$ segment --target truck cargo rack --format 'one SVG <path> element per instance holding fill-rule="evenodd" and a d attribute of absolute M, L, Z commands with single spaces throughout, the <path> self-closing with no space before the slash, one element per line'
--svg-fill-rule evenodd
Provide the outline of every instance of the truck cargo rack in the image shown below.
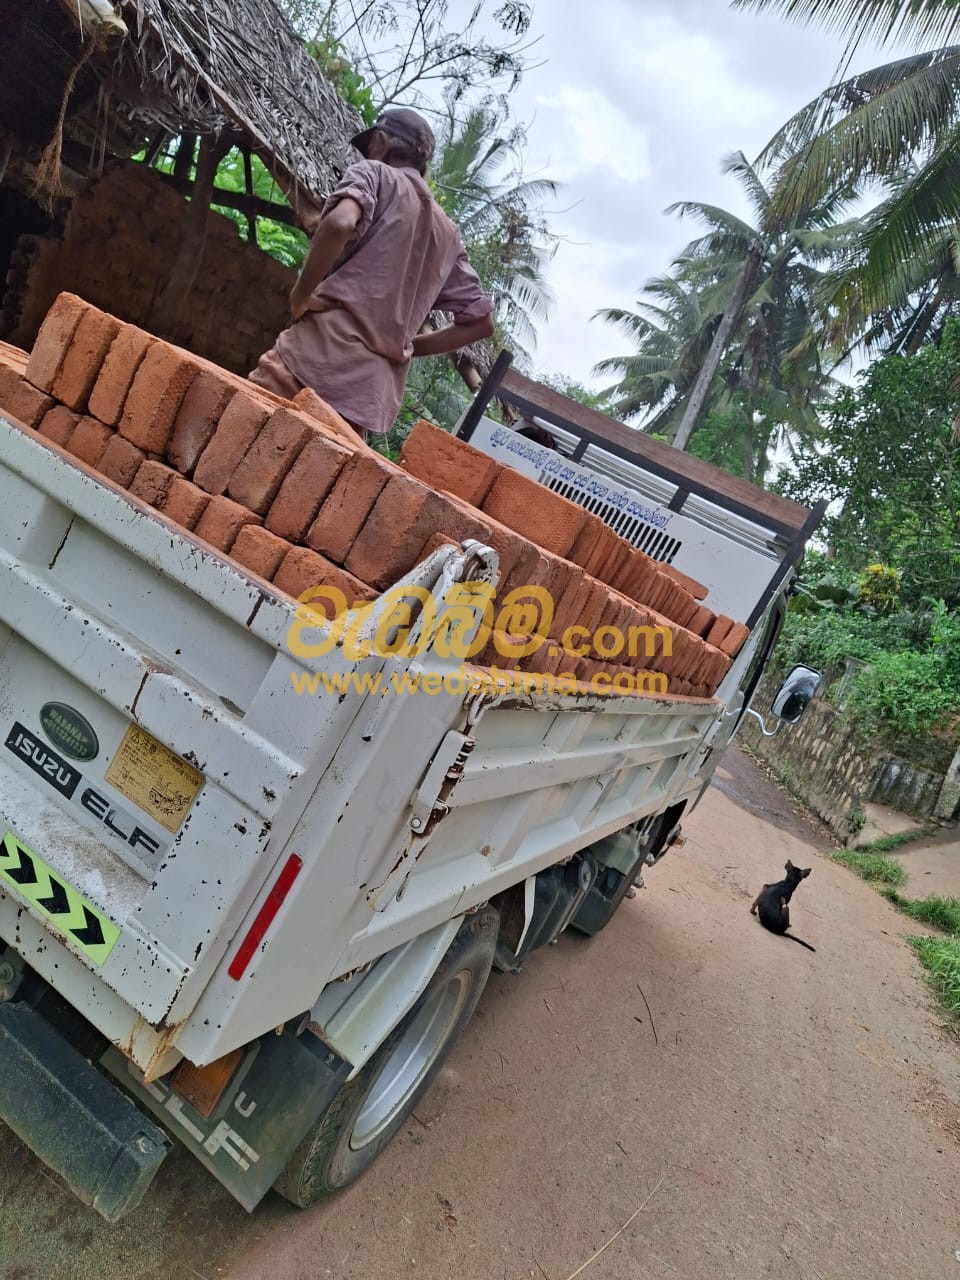
<path fill-rule="evenodd" d="M 823 499 L 810 509 L 731 474 L 549 388 L 511 368 L 512 354 L 502 350 L 457 428 L 458 437 L 469 442 L 483 420 L 492 401 L 497 400 L 518 414 L 526 423 L 546 429 L 568 460 L 631 484 L 637 480 L 630 472 L 634 467 L 673 489 L 663 506 L 672 513 L 686 512 L 704 524 L 702 507 L 706 504 L 749 526 L 775 555 L 770 579 L 744 621 L 751 629 L 763 614 L 803 552 L 805 545 L 821 523 L 828 503 Z M 656 559 L 670 561 L 670 555 L 638 543 Z M 577 502 L 578 494 L 564 494 Z"/>

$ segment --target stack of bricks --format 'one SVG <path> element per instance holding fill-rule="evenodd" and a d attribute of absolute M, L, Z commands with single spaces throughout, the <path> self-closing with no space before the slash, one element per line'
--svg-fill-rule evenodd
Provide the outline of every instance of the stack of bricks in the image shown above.
<path fill-rule="evenodd" d="M 350 605 L 371 600 L 402 578 L 439 545 L 474 539 L 494 548 L 500 560 L 498 608 L 510 593 L 536 588 L 553 603 L 549 640 L 529 655 L 510 657 L 518 638 L 495 635 L 477 661 L 486 665 L 542 672 L 573 672 L 580 679 L 647 669 L 664 672 L 675 695 L 710 696 L 748 634 L 745 628 L 704 608 L 699 585 L 656 563 L 615 535 L 601 520 L 426 422 L 416 425 L 398 467 L 370 450 L 338 415 L 310 390 L 289 402 L 93 307 L 72 294 L 61 294 L 47 316 L 30 355 L 0 344 L 0 409 L 165 518 L 295 599 L 312 586 L 338 587 Z M 672 654 L 593 649 L 575 657 L 563 651 L 563 634 L 573 625 L 627 637 L 633 628 L 663 627 L 672 637 Z"/>

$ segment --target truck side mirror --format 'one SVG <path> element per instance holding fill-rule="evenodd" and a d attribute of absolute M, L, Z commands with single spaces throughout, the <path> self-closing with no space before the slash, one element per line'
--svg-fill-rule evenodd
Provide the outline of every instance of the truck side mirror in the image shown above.
<path fill-rule="evenodd" d="M 767 729 L 763 716 L 751 708 L 746 708 L 746 713 L 757 720 L 765 737 L 775 737 L 784 726 L 796 724 L 802 717 L 822 681 L 822 676 L 820 672 L 804 665 L 797 665 L 787 675 L 777 692 L 772 703 L 772 711 L 778 718 L 779 722 L 773 730 Z"/>
<path fill-rule="evenodd" d="M 822 680 L 822 673 L 804 665 L 796 665 L 783 681 L 772 702 L 772 711 L 781 721 L 791 725 L 796 723 L 800 720 L 817 691 Z"/>

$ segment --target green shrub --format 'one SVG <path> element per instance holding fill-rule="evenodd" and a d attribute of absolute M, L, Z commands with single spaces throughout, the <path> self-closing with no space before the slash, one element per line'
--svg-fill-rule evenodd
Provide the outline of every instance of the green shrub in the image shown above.
<path fill-rule="evenodd" d="M 874 563 L 867 566 L 859 575 L 857 581 L 858 596 L 861 603 L 875 610 L 882 615 L 888 615 L 896 609 L 900 597 L 901 574 L 896 568 L 878 563 Z"/>
<path fill-rule="evenodd" d="M 939 649 L 923 653 L 900 652 L 880 654 L 854 677 L 846 702 L 846 712 L 863 737 L 882 735 L 919 735 L 941 724 L 960 700 L 960 673 L 953 664 L 953 655 Z"/>
<path fill-rule="evenodd" d="M 866 881 L 885 884 L 896 887 L 903 885 L 907 879 L 906 874 L 900 864 L 889 858 L 882 855 L 849 850 L 842 850 L 832 854 L 832 860 L 845 866 L 854 871 Z"/>
<path fill-rule="evenodd" d="M 931 984 L 945 1007 L 952 1016 L 960 1019 L 960 938 L 939 938 L 911 937 L 907 940 L 917 953 L 928 974 Z"/>

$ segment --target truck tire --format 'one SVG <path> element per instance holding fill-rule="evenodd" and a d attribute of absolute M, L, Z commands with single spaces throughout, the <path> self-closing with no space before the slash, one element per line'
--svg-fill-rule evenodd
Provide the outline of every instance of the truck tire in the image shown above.
<path fill-rule="evenodd" d="M 343 1086 L 333 1102 L 298 1147 L 273 1188 L 291 1203 L 303 1209 L 353 1183 L 374 1161 L 401 1128 L 435 1078 L 473 1012 L 489 976 L 499 929 L 499 912 L 487 906 L 467 917 L 428 985 L 411 1010 L 353 1079 Z"/>

